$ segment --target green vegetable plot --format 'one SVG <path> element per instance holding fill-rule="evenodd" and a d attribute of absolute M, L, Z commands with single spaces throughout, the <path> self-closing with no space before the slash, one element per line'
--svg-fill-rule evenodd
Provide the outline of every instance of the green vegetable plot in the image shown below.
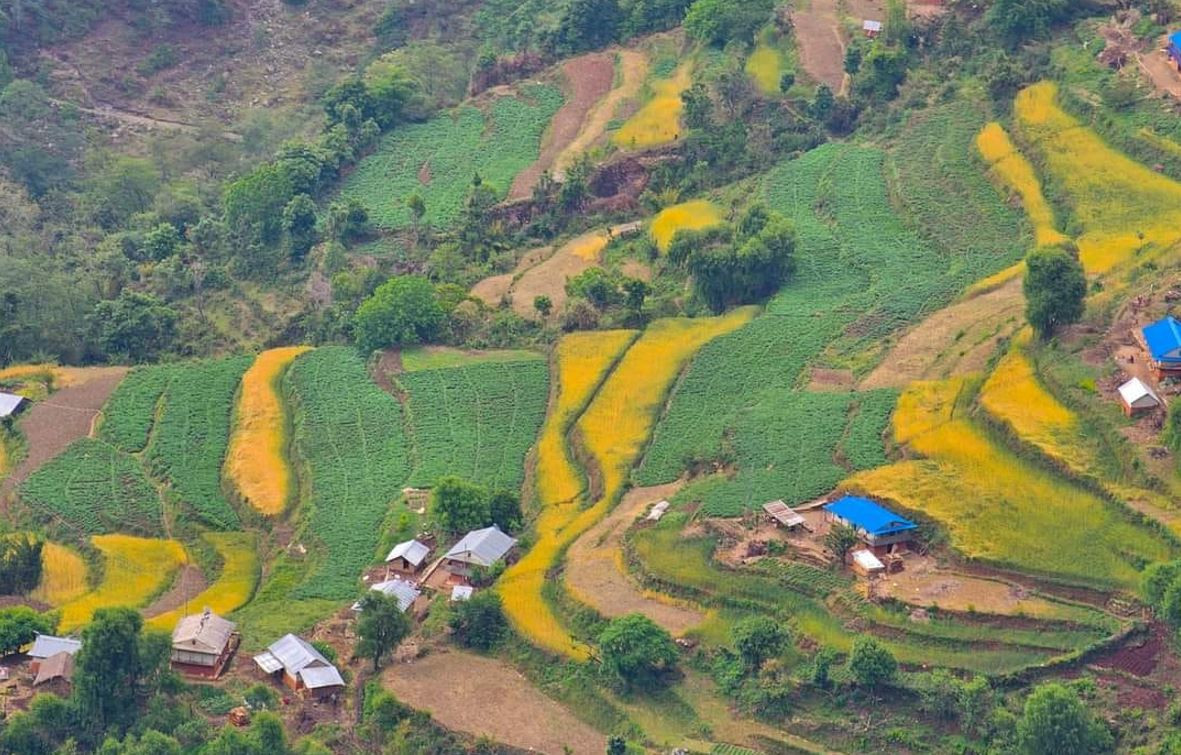
<path fill-rule="evenodd" d="M 538 158 L 542 134 L 563 102 L 562 92 L 550 86 L 526 86 L 519 97 L 499 97 L 484 111 L 468 105 L 424 123 L 401 126 L 388 133 L 377 152 L 361 161 L 345 182 L 341 196 L 363 203 L 375 225 L 389 230 L 410 226 L 412 218 L 404 200 L 417 192 L 426 202 L 425 223 L 447 228 L 458 218 L 475 173 L 503 199 L 517 174 Z"/>
<path fill-rule="evenodd" d="M 158 537 L 162 531 L 161 503 L 155 489 L 147 479 L 137 459 L 102 441 L 85 438 L 74 442 L 66 451 L 43 466 L 24 483 L 20 491 L 22 501 L 31 508 L 35 519 L 51 527 L 63 527 L 65 536 L 75 538 L 83 535 L 126 532 Z"/>
<path fill-rule="evenodd" d="M 302 520 L 306 528 L 302 535 L 319 558 L 319 566 L 293 591 L 293 597 L 345 599 L 355 595 L 361 572 L 373 559 L 382 534 L 379 528 L 391 505 L 399 499 L 410 469 L 408 444 L 403 429 L 402 409 L 398 401 L 374 385 L 353 348 L 323 347 L 302 355 L 293 362 L 288 377 L 295 404 L 294 446 L 301 466 L 307 471 L 301 486 L 309 493 Z M 323 554 L 316 553 L 316 546 L 323 546 Z"/>
<path fill-rule="evenodd" d="M 221 472 L 227 449 L 234 398 L 242 375 L 254 360 L 249 356 L 186 364 L 177 368 L 165 394 L 163 409 L 147 452 L 147 459 L 154 476 L 168 483 L 185 508 L 208 525 L 223 529 L 233 529 L 240 521 L 222 491 Z"/>
<path fill-rule="evenodd" d="M 127 375 L 108 400 L 103 410 L 102 419 L 99 429 L 99 437 L 126 452 L 135 453 L 143 450 L 147 444 L 156 416 L 157 405 L 172 378 L 178 371 L 174 366 L 138 367 Z"/>
<path fill-rule="evenodd" d="M 457 368 L 421 370 L 400 375 L 398 379 L 409 395 L 408 414 L 418 458 L 409 483 L 414 486 L 430 486 L 443 475 L 456 475 L 490 487 L 518 490 L 523 482 L 525 456 L 535 440 L 545 414 L 548 392 L 548 365 L 544 360 L 532 359 L 524 362 L 486 363 Z"/>

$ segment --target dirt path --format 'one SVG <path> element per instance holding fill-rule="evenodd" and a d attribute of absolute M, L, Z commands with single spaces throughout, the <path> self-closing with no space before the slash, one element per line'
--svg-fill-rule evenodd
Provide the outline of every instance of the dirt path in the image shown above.
<path fill-rule="evenodd" d="M 62 452 L 74 441 L 90 434 L 94 423 L 107 399 L 129 370 L 123 367 L 101 367 L 74 371 L 70 373 L 78 382 L 56 392 L 44 401 L 37 402 L 21 417 L 18 426 L 26 441 L 27 452 L 25 458 L 0 485 L 0 501 L 5 501 L 25 479 L 42 465 Z"/>
<path fill-rule="evenodd" d="M 818 82 L 827 85 L 836 93 L 843 92 L 845 85 L 844 63 L 845 47 L 841 34 L 838 0 L 813 0 L 805 7 L 797 7 L 791 14 L 800 48 L 800 62 L 805 71 Z"/>
<path fill-rule="evenodd" d="M 1162 39 L 1157 47 L 1143 54 L 1137 53 L 1136 57 L 1139 67 L 1148 77 L 1155 88 L 1159 91 L 1177 99 L 1181 99 L 1181 74 L 1167 55 L 1162 50 L 1167 44 L 1167 37 Z"/>
<path fill-rule="evenodd" d="M 565 579 L 573 594 L 610 619 L 639 611 L 675 635 L 680 635 L 701 623 L 705 617 L 703 612 L 646 596 L 622 570 L 622 538 L 634 520 L 654 502 L 673 496 L 684 484 L 680 481 L 670 484 L 630 490 L 610 515 L 588 530 L 570 546 L 565 563 Z"/>
<path fill-rule="evenodd" d="M 382 684 L 406 704 L 428 712 L 443 726 L 477 736 L 485 735 L 505 744 L 546 753 L 562 753 L 567 746 L 576 754 L 598 755 L 606 750 L 606 737 L 577 718 L 568 710 L 533 687 L 527 679 L 512 667 L 498 660 L 450 649 L 437 649 L 426 656 L 407 664 L 393 664 L 382 673 Z"/>
<path fill-rule="evenodd" d="M 535 298 L 542 295 L 549 296 L 553 306 L 551 318 L 559 318 L 567 299 L 565 286 L 568 279 L 597 264 L 600 255 L 612 236 L 616 237 L 634 232 L 639 226 L 639 222 L 615 225 L 609 230 L 592 231 L 569 241 L 547 257 L 526 267 L 527 263 L 541 255 L 529 253 L 518 266 L 518 272 L 493 277 L 480 282 L 472 290 L 472 294 L 497 307 L 505 295 L 511 296 L 513 310 L 525 317 L 536 317 L 533 303 Z"/>
<path fill-rule="evenodd" d="M 643 54 L 634 50 L 622 50 L 618 52 L 619 79 L 620 83 L 605 96 L 583 120 L 581 129 L 577 135 L 555 160 L 553 170 L 555 177 L 560 180 L 565 172 L 578 156 L 590 149 L 602 138 L 621 104 L 638 96 L 648 73 L 648 62 Z"/>
<path fill-rule="evenodd" d="M 175 610 L 184 608 L 187 602 L 207 588 L 209 583 L 200 567 L 192 563 L 182 566 L 171 588 L 141 612 L 147 619 Z M 204 607 L 193 604 L 188 604 L 188 613 L 199 612 Z"/>
<path fill-rule="evenodd" d="M 547 259 L 554 251 L 553 247 L 547 246 L 533 249 L 528 252 L 521 258 L 513 272 L 492 276 L 477 283 L 471 290 L 471 295 L 482 300 L 491 306 L 498 306 L 505 295 L 508 294 L 517 276 Z"/>
<path fill-rule="evenodd" d="M 893 387 L 901 388 L 916 380 L 942 378 L 983 369 L 994 352 L 1000 339 L 1010 335 L 1022 325 L 1023 299 L 1021 277 L 1015 277 L 996 289 L 953 304 L 931 315 L 903 336 L 878 367 L 862 381 L 861 389 Z"/>
<path fill-rule="evenodd" d="M 509 201 L 528 198 L 542 175 L 553 167 L 557 159 L 579 135 L 588 113 L 611 89 L 614 77 L 614 56 L 606 51 L 580 56 L 569 60 L 561 67 L 566 80 L 567 100 L 554 116 L 546 133 L 538 160 L 516 177 L 508 195 Z"/>

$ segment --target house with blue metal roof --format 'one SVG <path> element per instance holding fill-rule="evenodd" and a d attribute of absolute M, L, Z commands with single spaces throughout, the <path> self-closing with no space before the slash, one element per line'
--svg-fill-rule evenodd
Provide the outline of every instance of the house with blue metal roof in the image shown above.
<path fill-rule="evenodd" d="M 1148 353 L 1152 367 L 1156 371 L 1158 379 L 1168 376 L 1181 376 L 1181 322 L 1170 315 L 1143 328 L 1140 332 L 1142 344 Z"/>
<path fill-rule="evenodd" d="M 864 543 L 877 554 L 891 553 L 914 538 L 918 525 L 902 516 L 868 499 L 854 496 L 847 496 L 824 506 L 828 520 L 852 528 Z"/>
<path fill-rule="evenodd" d="M 1177 31 L 1169 34 L 1166 50 L 1169 57 L 1177 66 L 1179 71 L 1181 71 L 1181 31 Z"/>

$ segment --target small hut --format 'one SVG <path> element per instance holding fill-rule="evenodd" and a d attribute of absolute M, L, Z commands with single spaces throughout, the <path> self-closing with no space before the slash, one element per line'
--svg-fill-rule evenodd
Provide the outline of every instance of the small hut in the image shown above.
<path fill-rule="evenodd" d="M 268 676 L 281 676 L 284 684 L 302 696 L 320 699 L 333 697 L 344 689 L 345 683 L 338 670 L 312 645 L 298 636 L 287 634 L 274 643 L 264 652 L 254 657 L 255 664 Z"/>
<path fill-rule="evenodd" d="M 1134 378 L 1119 386 L 1118 391 L 1125 414 L 1130 417 L 1138 416 L 1156 410 L 1162 406 L 1162 401 L 1151 388 L 1138 378 Z"/>
<path fill-rule="evenodd" d="M 425 565 L 430 552 L 430 547 L 416 539 L 397 544 L 387 555 L 386 563 L 390 565 L 394 571 L 409 575 L 416 575 Z"/>
<path fill-rule="evenodd" d="M 216 679 L 224 671 L 240 641 L 235 624 L 213 613 L 208 607 L 202 613 L 186 616 L 179 621 L 172 634 L 171 667 L 185 674 Z"/>
<path fill-rule="evenodd" d="M 806 522 L 803 516 L 789 507 L 784 501 L 778 500 L 764 504 L 763 509 L 771 521 L 777 526 L 790 531 L 807 527 Z"/>
<path fill-rule="evenodd" d="M 0 391 L 0 421 L 14 417 L 26 408 L 29 402 L 25 397 L 10 393 Z"/>

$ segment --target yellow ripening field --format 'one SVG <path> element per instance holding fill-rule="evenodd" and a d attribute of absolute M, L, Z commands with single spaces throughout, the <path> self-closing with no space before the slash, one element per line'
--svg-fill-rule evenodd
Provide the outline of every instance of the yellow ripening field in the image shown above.
<path fill-rule="evenodd" d="M 963 383 L 961 379 L 936 383 L 916 383 L 902 395 L 894 420 L 895 436 L 926 459 L 902 462 L 855 475 L 842 486 L 893 501 L 938 520 L 948 530 L 953 545 L 966 556 L 1000 562 L 1021 568 L 1092 582 L 1101 574 L 1113 586 L 1132 589 L 1140 579 L 1135 559 L 1160 560 L 1171 557 L 1170 547 L 1156 534 L 1136 526 L 1094 494 L 1073 485 L 992 442 L 985 433 L 961 415 L 955 404 Z"/>
<path fill-rule="evenodd" d="M 547 574 L 565 543 L 558 533 L 577 516 L 579 499 L 584 490 L 583 479 L 567 452 L 565 434 L 573 420 L 602 381 L 606 373 L 637 336 L 636 330 L 570 333 L 559 341 L 554 354 L 556 395 L 538 440 L 536 457 L 535 486 L 540 511 L 536 522 L 537 542 L 519 561 L 508 568 L 498 583 L 506 613 L 517 628 L 540 646 L 559 654 L 581 659 L 586 658 L 586 649 L 575 645 L 540 596 Z"/>
<path fill-rule="evenodd" d="M 77 599 L 87 592 L 87 565 L 82 556 L 74 550 L 58 543 L 45 542 L 42 552 L 42 570 L 41 581 L 30 597 L 56 607 Z"/>
<path fill-rule="evenodd" d="M 1063 189 L 1084 232 L 1078 239 L 1081 260 L 1089 273 L 1103 273 L 1131 258 L 1135 252 L 1147 243 L 1169 245 L 1181 238 L 1181 184 L 1166 177 L 1112 149 L 1097 135 L 1059 107 L 1056 101 L 1057 87 L 1053 82 L 1042 82 L 1029 87 L 1017 95 L 1014 112 L 1017 125 L 1026 141 L 1041 153 L 1046 168 Z"/>
<path fill-rule="evenodd" d="M 4 368 L 0 368 L 0 380 L 11 380 L 42 376 L 51 376 L 57 368 L 56 365 L 48 364 L 24 364 L 22 365 L 14 365 Z"/>
<path fill-rule="evenodd" d="M 237 532 L 209 532 L 202 535 L 217 551 L 222 560 L 222 570 L 216 581 L 189 601 L 189 613 L 195 613 L 208 607 L 215 613 L 224 616 L 245 605 L 253 595 L 258 580 L 259 568 L 256 539 L 253 533 Z M 182 617 L 185 609 L 179 609 L 155 616 L 146 623 L 156 629 L 171 630 Z"/>
<path fill-rule="evenodd" d="M 708 200 L 698 199 L 665 208 L 652 219 L 649 231 L 651 237 L 662 252 L 667 251 L 678 231 L 685 230 L 700 230 L 718 225 L 723 220 L 721 209 Z"/>
<path fill-rule="evenodd" d="M 999 180 L 1007 187 L 1021 196 L 1024 208 L 1035 230 L 1036 243 L 1040 246 L 1054 245 L 1066 241 L 1067 237 L 1058 230 L 1053 211 L 1044 196 L 1041 183 L 1028 159 L 1017 149 L 1000 123 L 992 122 L 984 127 L 976 139 L 976 146 Z"/>
<path fill-rule="evenodd" d="M 764 94 L 778 94 L 780 90 L 780 82 L 783 71 L 783 62 L 782 53 L 764 38 L 760 38 L 755 49 L 748 58 L 745 65 L 745 70 Z"/>
<path fill-rule="evenodd" d="M 291 362 L 311 347 L 299 346 L 271 349 L 260 354 L 242 378 L 236 413 L 236 423 L 227 454 L 226 475 L 244 500 L 262 514 L 272 516 L 282 513 L 291 495 L 293 474 L 286 456 L 287 435 L 285 411 L 279 394 L 278 381 Z"/>
<path fill-rule="evenodd" d="M 609 235 L 605 231 L 599 233 L 584 235 L 570 242 L 567 248 L 569 254 L 589 262 L 597 262 L 602 252 L 606 247 L 609 241 Z"/>
<path fill-rule="evenodd" d="M 140 607 L 160 591 L 172 578 L 177 569 L 184 563 L 186 556 L 183 546 L 175 540 L 152 539 L 118 534 L 93 536 L 92 543 L 104 556 L 104 572 L 102 581 L 95 590 L 61 607 L 60 631 L 67 632 L 77 629 L 88 622 L 95 611 L 101 608 L 120 606 Z"/>
<path fill-rule="evenodd" d="M 612 140 L 615 145 L 626 148 L 648 148 L 672 142 L 679 137 L 681 130 L 681 118 L 683 107 L 681 93 L 692 85 L 693 62 L 688 60 L 679 66 L 672 77 L 654 82 L 652 86 L 652 98 L 615 132 Z"/>

